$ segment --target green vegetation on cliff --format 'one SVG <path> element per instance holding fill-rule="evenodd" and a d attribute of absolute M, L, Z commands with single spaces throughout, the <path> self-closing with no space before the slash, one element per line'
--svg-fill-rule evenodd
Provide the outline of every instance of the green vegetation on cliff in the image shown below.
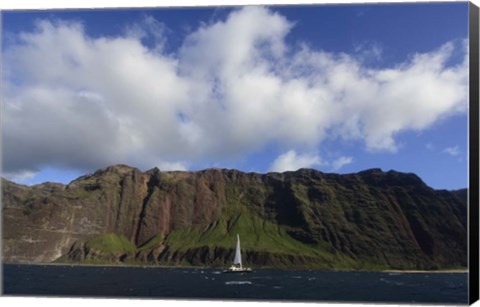
<path fill-rule="evenodd" d="M 260 174 L 214 169 L 196 172 L 160 172 L 157 168 L 144 172 L 125 166 L 113 166 L 79 178 L 66 186 L 50 183 L 29 188 L 4 181 L 4 243 L 4 256 L 11 261 L 51 261 L 56 260 L 89 263 L 131 263 L 178 265 L 227 266 L 233 258 L 236 235 L 240 235 L 245 262 L 254 267 L 308 268 L 323 269 L 436 269 L 467 266 L 466 191 L 441 191 L 430 189 L 417 175 L 376 169 L 347 175 L 328 174 L 306 169 L 293 172 Z"/>
<path fill-rule="evenodd" d="M 158 247 L 159 245 L 163 243 L 164 238 L 163 235 L 159 234 L 149 240 L 144 244 L 140 246 L 139 246 L 138 250 L 139 252 L 143 251 L 147 251 Z"/>
<path fill-rule="evenodd" d="M 86 244 L 89 248 L 107 253 L 123 253 L 134 252 L 136 249 L 135 245 L 129 241 L 124 237 L 112 233 L 108 233 L 97 237 L 95 237 L 86 241 Z"/>

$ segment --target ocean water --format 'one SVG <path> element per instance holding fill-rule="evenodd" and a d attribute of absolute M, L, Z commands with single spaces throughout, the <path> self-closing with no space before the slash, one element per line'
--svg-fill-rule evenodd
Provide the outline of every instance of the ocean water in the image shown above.
<path fill-rule="evenodd" d="M 223 274 L 221 269 L 133 267 L 70 266 L 56 265 L 24 265 L 4 264 L 3 269 L 3 294 L 19 296 L 115 297 L 182 298 L 245 300 L 341 302 L 376 302 L 466 304 L 468 291 L 467 273 L 408 273 L 386 272 L 331 272 L 263 269 L 243 275 L 233 274 Z"/>

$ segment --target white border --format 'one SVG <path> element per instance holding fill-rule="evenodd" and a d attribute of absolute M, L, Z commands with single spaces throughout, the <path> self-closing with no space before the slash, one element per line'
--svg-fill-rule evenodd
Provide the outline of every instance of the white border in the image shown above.
<path fill-rule="evenodd" d="M 229 5 L 245 5 L 260 4 L 273 5 L 304 4 L 377 3 L 448 2 L 453 2 L 448 0 L 423 1 L 407 0 L 395 0 L 391 1 L 379 0 L 365 0 L 359 1 L 337 0 L 245 0 L 175 0 L 105 0 L 70 0 L 66 1 L 44 0 L 37 1 L 33 0 L 1 0 L 0 5 L 0 10 L 53 9 L 96 8 L 127 8 L 150 7 L 210 6 Z M 307 305 L 348 307 L 355 306 L 374 306 L 378 307 L 401 306 L 408 306 L 410 305 L 363 304 L 317 303 L 251 302 L 215 301 L 171 300 L 141 299 L 67 298 L 3 297 L 0 300 L 1 306 L 33 306 L 70 307 L 101 306 L 108 305 L 119 307 L 136 305 L 141 306 L 154 306 L 179 307 L 183 306 L 208 307 L 241 307 L 245 306 L 252 307 L 306 307 Z M 480 7 L 480 0 L 472 0 L 473 3 Z M 480 306 L 479 301 L 474 306 Z"/>
<path fill-rule="evenodd" d="M 2 0 L 0 3 L 0 9 L 46 9 L 91 8 L 133 8 L 144 7 L 203 6 L 236 5 L 241 5 L 264 4 L 268 5 L 309 4 L 335 4 L 348 3 L 352 4 L 371 3 L 402 3 L 425 2 L 464 2 L 466 1 L 450 0 L 419 1 L 411 0 L 393 0 L 389 1 L 381 0 L 363 0 L 359 1 L 351 0 L 216 0 L 175 0 L 119 0 L 115 1 L 111 0 L 70 0 L 66 1 L 50 0 L 42 0 L 38 1 L 30 0 Z M 480 0 L 472 0 L 473 3 L 480 7 Z"/>

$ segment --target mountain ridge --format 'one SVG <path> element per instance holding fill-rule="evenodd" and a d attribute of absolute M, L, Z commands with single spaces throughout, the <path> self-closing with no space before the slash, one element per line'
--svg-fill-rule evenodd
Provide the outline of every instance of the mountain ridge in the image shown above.
<path fill-rule="evenodd" d="M 215 168 L 192 172 L 179 171 L 163 172 L 156 168 L 144 171 L 124 165 L 113 165 L 80 177 L 67 184 L 45 183 L 33 186 L 23 186 L 2 179 L 4 230 L 4 260 L 12 262 L 81 262 L 221 266 L 228 264 L 233 256 L 234 237 L 237 232 L 241 235 L 246 261 L 254 266 L 287 267 L 330 269 L 369 269 L 373 268 L 416 269 L 454 268 L 466 266 L 466 189 L 452 191 L 431 189 L 416 174 L 372 169 L 349 174 L 324 173 L 310 168 L 281 173 L 273 172 L 262 174 Z M 135 248 L 113 248 L 127 245 Z"/>
<path fill-rule="evenodd" d="M 426 185 L 427 185 L 418 175 L 412 172 L 402 172 L 392 169 L 385 171 L 380 168 L 370 168 L 358 171 L 359 172 L 345 173 L 325 172 L 312 168 L 300 168 L 296 170 L 291 170 L 280 172 L 275 171 L 261 172 L 247 172 L 231 168 L 223 168 L 213 167 L 194 171 L 174 170 L 169 170 L 163 171 L 156 166 L 144 171 L 136 167 L 129 166 L 125 164 L 114 164 L 109 166 L 99 169 L 94 172 L 79 176 L 67 183 L 64 183 L 52 181 L 47 181 L 30 185 L 16 182 L 1 176 L 1 180 L 10 182 L 20 186 L 31 187 L 38 187 L 46 185 L 61 186 L 66 186 L 75 181 L 98 174 L 110 171 L 123 172 L 136 171 L 151 175 L 156 172 L 169 173 L 194 173 L 212 171 L 231 171 L 249 174 L 263 175 L 274 174 L 294 173 L 301 172 L 314 172 L 322 174 L 346 175 L 381 173 L 397 173 L 415 176 Z M 440 190 L 445 190 L 450 191 L 463 190 L 466 188 L 461 188 L 459 189 L 437 189 Z"/>

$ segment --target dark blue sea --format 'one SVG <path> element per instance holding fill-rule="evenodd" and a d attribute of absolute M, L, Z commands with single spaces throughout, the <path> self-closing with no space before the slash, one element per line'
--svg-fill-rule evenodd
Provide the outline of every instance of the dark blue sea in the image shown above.
<path fill-rule="evenodd" d="M 413 273 L 381 272 L 332 272 L 262 269 L 245 275 L 225 274 L 219 269 L 181 268 L 129 267 L 77 266 L 49 265 L 24 265 L 4 264 L 3 269 L 3 294 L 16 296 L 121 297 L 218 299 L 244 300 L 342 302 L 373 302 L 467 304 L 467 273 Z"/>

